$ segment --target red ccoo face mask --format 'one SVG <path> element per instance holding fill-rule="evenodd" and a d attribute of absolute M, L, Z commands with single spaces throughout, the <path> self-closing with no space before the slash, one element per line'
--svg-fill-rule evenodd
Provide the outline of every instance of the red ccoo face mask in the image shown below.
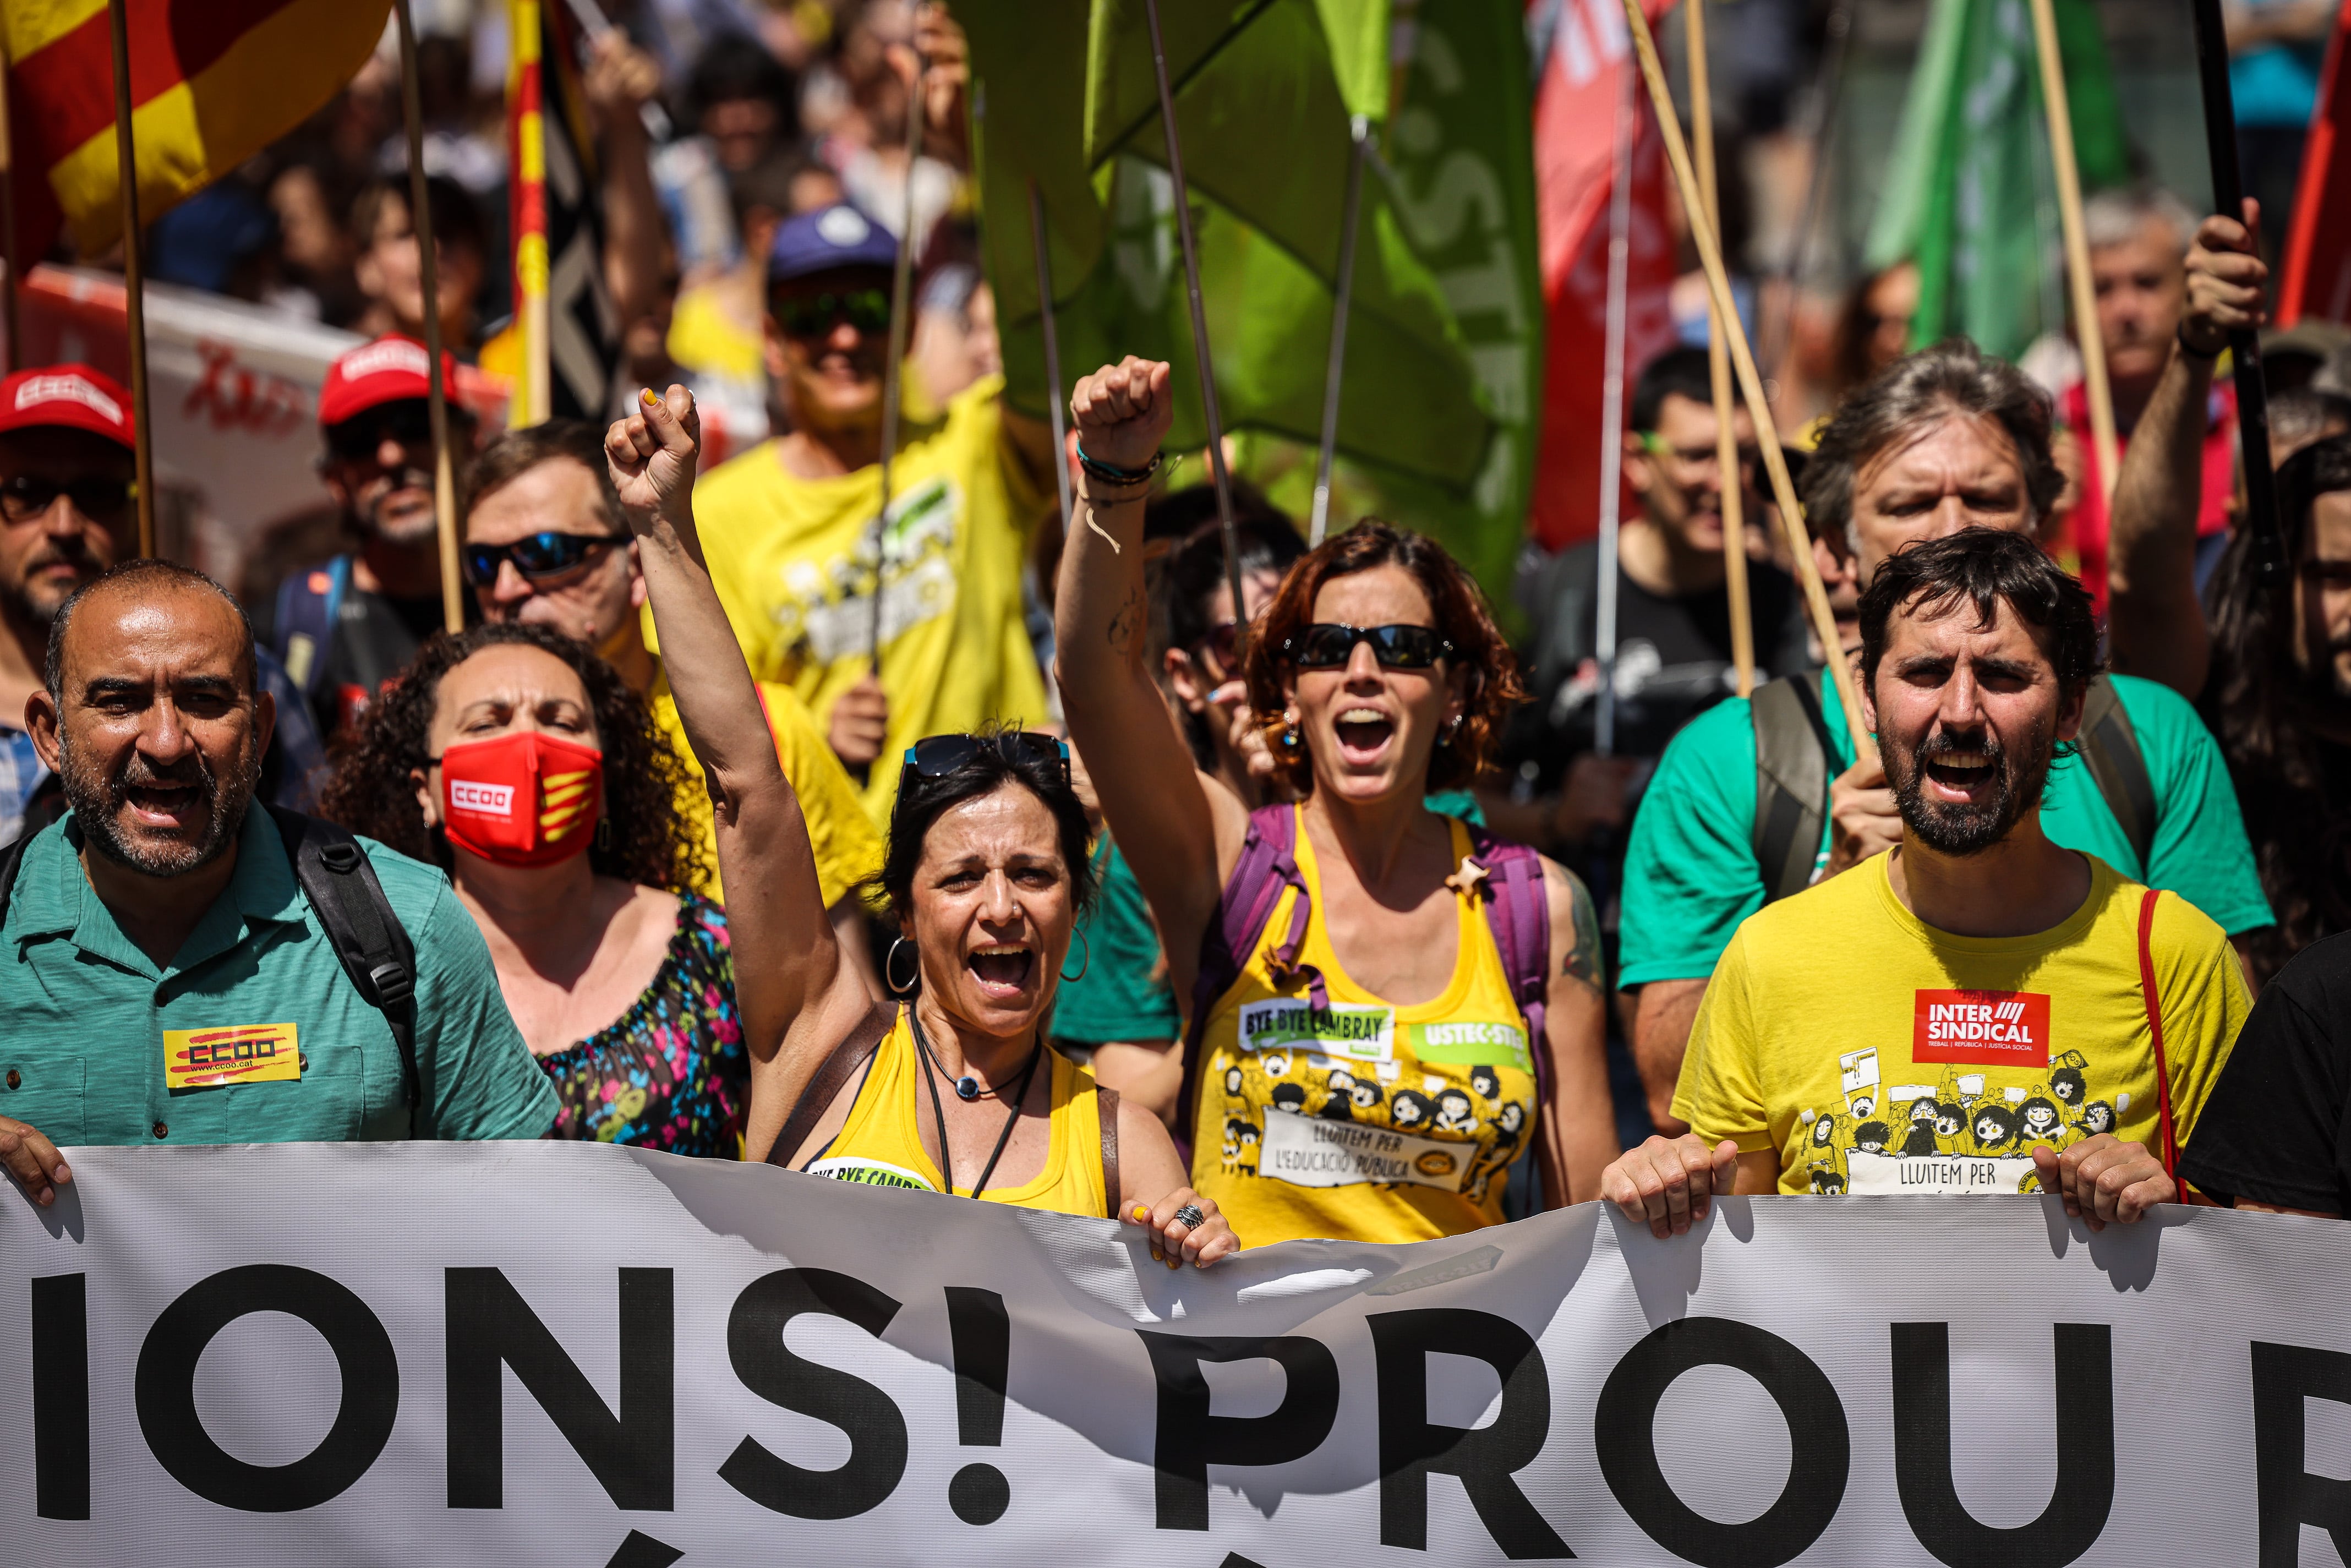
<path fill-rule="evenodd" d="M 451 842 L 493 863 L 519 867 L 542 867 L 559 863 L 588 849 L 600 814 L 602 758 L 598 749 L 539 731 L 523 731 L 448 746 L 438 761 L 442 770 L 441 796 L 444 831 Z"/>

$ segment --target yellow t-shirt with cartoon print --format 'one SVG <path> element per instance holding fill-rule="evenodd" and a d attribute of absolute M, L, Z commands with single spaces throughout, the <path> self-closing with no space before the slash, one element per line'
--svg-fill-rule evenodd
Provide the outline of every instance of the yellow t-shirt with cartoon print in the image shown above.
<path fill-rule="evenodd" d="M 1299 953 L 1301 973 L 1276 978 L 1270 959 L 1289 931 L 1296 892 L 1285 889 L 1236 980 L 1211 1007 L 1202 1038 L 1194 1122 L 1193 1186 L 1217 1202 L 1248 1246 L 1313 1238 L 1387 1243 L 1430 1239 L 1499 1223 L 1508 1168 L 1532 1146 L 1538 1108 L 1531 1041 L 1479 896 L 1468 889 L 1456 890 L 1457 956 L 1451 979 L 1439 996 L 1412 1006 L 1392 1005 L 1347 977 L 1327 938 L 1317 858 L 1301 817 L 1295 829 L 1295 862 L 1310 894 L 1309 925 Z M 1468 831 L 1458 819 L 1450 824 L 1456 863 L 1471 852 Z M 1322 975 L 1329 1006 L 1316 1009 L 1302 967 Z"/>
<path fill-rule="evenodd" d="M 1887 877 L 1891 856 L 1881 855 L 1745 920 L 1717 966 L 1692 1030 L 1672 1110 L 1709 1143 L 1731 1138 L 1742 1152 L 1778 1151 L 1782 1193 L 2012 1193 L 2037 1190 L 2032 1148 L 2067 1145 L 2104 1131 L 2163 1154 L 2154 1049 L 2141 979 L 2137 932 L 2145 890 L 2093 856 L 2090 895 L 2058 926 L 2021 938 L 1965 938 L 1928 927 L 1901 904 Z M 2251 1006 L 2235 955 L 2220 925 L 2173 894 L 2158 898 L 2150 939 L 2176 1138 L 2183 1148 Z"/>
<path fill-rule="evenodd" d="M 950 401 L 943 421 L 911 430 L 893 465 L 892 498 L 879 573 L 883 598 L 881 681 L 890 703 L 885 745 L 861 794 L 869 818 L 885 831 L 905 747 L 926 735 L 973 731 L 998 720 L 1036 727 L 1049 719 L 1043 678 L 1023 620 L 1022 579 L 1026 535 L 1043 507 L 1003 444 L 999 377 L 986 378 Z M 694 504 L 712 579 L 755 678 L 791 686 L 823 727 L 836 699 L 868 673 L 877 577 L 872 523 L 881 500 L 878 465 L 834 478 L 802 479 L 787 473 L 772 441 L 723 465 L 699 482 Z"/>

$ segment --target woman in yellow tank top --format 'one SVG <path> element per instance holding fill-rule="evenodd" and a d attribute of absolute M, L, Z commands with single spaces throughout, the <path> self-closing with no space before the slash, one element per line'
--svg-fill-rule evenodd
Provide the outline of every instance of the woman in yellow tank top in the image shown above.
<path fill-rule="evenodd" d="M 681 720 L 709 779 L 737 975 L 737 999 L 754 1066 L 746 1156 L 853 1179 L 1064 1212 L 1115 1216 L 1147 1231 L 1155 1258 L 1205 1267 L 1239 1248 L 1215 1200 L 1194 1193 L 1165 1127 L 1141 1107 L 1125 1107 L 1045 1044 L 1043 1032 L 1080 910 L 1093 891 L 1086 817 L 1071 784 L 1068 751 L 1055 737 L 1022 732 L 926 737 L 907 752 L 880 879 L 902 930 L 887 968 L 899 1008 L 878 1009 L 834 942 L 804 821 L 779 765 L 747 670 L 705 570 L 690 507 L 697 431 L 689 393 L 677 386 L 664 402 L 650 392 L 606 436 L 613 479 L 640 557 Z"/>
<path fill-rule="evenodd" d="M 1487 920 L 1485 875 L 1463 825 L 1426 809 L 1426 793 L 1473 782 L 1519 693 L 1512 657 L 1472 580 L 1431 540 L 1372 521 L 1332 538 L 1295 562 L 1247 645 L 1249 697 L 1298 804 L 1288 816 L 1251 815 L 1229 789 L 1196 770 L 1144 662 L 1141 501 L 1172 415 L 1167 367 L 1132 359 L 1080 382 L 1071 402 L 1084 465 L 1084 526 L 1071 528 L 1056 607 L 1062 703 L 1106 817 L 1152 906 L 1183 997 L 1226 941 L 1223 903 L 1252 833 L 1290 840 L 1297 875 L 1247 951 L 1210 964 L 1212 975 L 1238 971 L 1196 1021 L 1186 1078 L 1195 1186 L 1216 1198 L 1254 1245 L 1303 1236 L 1395 1242 L 1457 1233 L 1498 1221 L 1506 1169 L 1531 1149 L 1550 1207 L 1592 1198 L 1616 1145 L 1604 1064 L 1599 951 L 1589 894 L 1555 863 L 1540 862 L 1550 936 L 1540 1038 L 1520 1007 Z"/>

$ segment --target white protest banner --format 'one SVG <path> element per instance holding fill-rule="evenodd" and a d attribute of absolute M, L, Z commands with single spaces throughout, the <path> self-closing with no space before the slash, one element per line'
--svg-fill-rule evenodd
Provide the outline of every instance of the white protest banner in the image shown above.
<path fill-rule="evenodd" d="M 1113 1224 L 607 1146 L 548 1144 L 71 1150 L 77 1178 L 53 1210 L 0 1194 L 0 1561 L 44 1564 L 665 1564 L 1101 1563 L 1276 1568 L 1565 1560 L 1613 1564 L 2110 1565 L 2333 1563 L 2351 1537 L 2351 1227 L 2187 1207 L 2093 1235 L 2046 1198 L 1733 1198 L 1688 1237 L 1662 1243 L 1595 1204 L 1474 1235 L 1397 1248 L 1311 1242 L 1256 1250 L 1209 1271 L 1165 1270 Z"/>

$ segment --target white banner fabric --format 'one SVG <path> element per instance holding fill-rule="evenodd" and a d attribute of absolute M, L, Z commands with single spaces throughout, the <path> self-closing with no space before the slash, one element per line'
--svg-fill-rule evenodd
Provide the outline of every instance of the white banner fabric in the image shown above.
<path fill-rule="evenodd" d="M 1079 1563 L 1290 1568 L 1579 1560 L 1597 1563 L 1959 1565 L 2336 1563 L 2351 1533 L 2351 1228 L 2335 1222 L 2180 1207 L 2095 1235 L 2047 1199 L 2011 1197 L 1730 1199 L 1687 1238 L 1660 1242 L 1597 1205 L 1412 1247 L 1303 1242 L 1247 1252 L 1213 1270 L 1168 1270 L 1115 1225 L 599 1145 L 74 1149 L 75 1181 L 52 1210 L 0 1193 L 0 1562 L 50 1564 L 713 1564 Z"/>

